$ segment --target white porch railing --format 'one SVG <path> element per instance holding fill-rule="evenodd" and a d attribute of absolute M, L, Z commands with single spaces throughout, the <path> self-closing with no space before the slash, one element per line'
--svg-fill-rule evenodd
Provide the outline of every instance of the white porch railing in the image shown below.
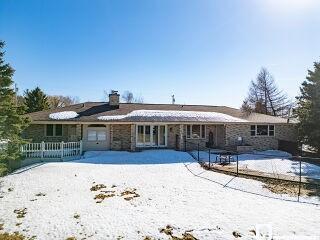
<path fill-rule="evenodd" d="M 22 153 L 25 158 L 62 158 L 82 155 L 82 141 L 78 141 L 80 142 L 48 142 L 34 143 L 30 143 L 26 144 L 21 147 L 21 151 Z"/>

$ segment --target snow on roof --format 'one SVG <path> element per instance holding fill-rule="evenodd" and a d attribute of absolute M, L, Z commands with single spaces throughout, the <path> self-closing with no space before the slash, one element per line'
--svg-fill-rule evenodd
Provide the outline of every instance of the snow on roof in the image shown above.
<path fill-rule="evenodd" d="M 247 122 L 247 120 L 242 119 L 230 116 L 226 114 L 214 112 L 187 111 L 177 111 L 155 110 L 135 110 L 125 115 L 105 116 L 101 116 L 97 118 L 100 120 L 116 120 L 139 121 L 183 121 L 190 122 L 194 121 L 207 122 Z"/>
<path fill-rule="evenodd" d="M 49 118 L 52 119 L 58 120 L 71 119 L 78 117 L 78 114 L 76 112 L 72 111 L 61 111 L 63 112 L 58 112 L 49 114 Z"/>

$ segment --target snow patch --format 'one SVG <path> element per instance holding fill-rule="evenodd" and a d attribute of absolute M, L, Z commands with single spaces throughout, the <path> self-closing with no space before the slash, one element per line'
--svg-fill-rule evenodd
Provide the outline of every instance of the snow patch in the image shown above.
<path fill-rule="evenodd" d="M 72 111 L 61 111 L 63 112 L 58 112 L 50 114 L 49 117 L 51 119 L 60 120 L 67 119 L 71 119 L 75 118 L 79 116 L 76 112 Z"/>
<path fill-rule="evenodd" d="M 214 112 L 210 112 L 188 111 L 178 111 L 156 110 L 135 110 L 125 115 L 107 116 L 101 116 L 97 118 L 100 120 L 117 120 L 140 121 L 149 121 L 147 120 L 154 121 L 191 121 L 212 122 L 247 122 L 247 120 L 242 119 L 230 116 L 226 114 Z"/>
<path fill-rule="evenodd" d="M 242 239 L 256 239 L 254 235 L 250 232 L 256 224 L 273 222 L 273 234 L 279 236 L 290 236 L 294 237 L 320 235 L 319 225 L 320 207 L 314 205 L 295 202 L 296 198 L 285 195 L 280 196 L 263 187 L 263 183 L 250 179 L 239 178 L 210 171 L 206 171 L 197 163 L 193 161 L 187 153 L 168 150 L 152 150 L 134 153 L 124 152 L 87 152 L 81 161 L 40 164 L 18 174 L 11 174 L 1 179 L 0 202 L 0 219 L 0 223 L 4 223 L 4 231 L 9 232 L 19 231 L 26 228 L 25 234 L 30 238 L 34 235 L 39 239 L 64 239 L 73 236 L 77 239 L 82 239 L 85 235 L 89 239 L 101 240 L 110 239 L 123 239 L 142 240 L 148 236 L 152 239 L 170 239 L 158 230 L 168 225 L 174 228 L 174 235 L 181 234 L 187 230 L 192 230 L 191 234 L 202 240 L 235 239 L 231 232 L 236 231 L 242 234 Z M 116 196 L 109 198 L 98 204 L 93 198 L 97 195 L 89 189 L 96 184 L 104 184 L 107 191 L 115 191 Z M 128 189 L 135 188 L 140 197 L 125 202 L 118 192 Z M 25 218 L 18 219 L 23 225 L 16 227 L 17 219 L 13 210 L 27 208 Z M 301 201 L 305 200 L 319 203 L 319 198 L 301 197 Z M 163 164 L 140 164 L 142 161 L 146 163 L 158 162 Z M 43 192 L 46 196 L 36 196 Z M 8 193 L 7 188 L 15 189 Z M 276 199 L 280 197 L 289 201 Z M 268 196 L 264 197 L 259 194 Z"/>
<path fill-rule="evenodd" d="M 289 160 L 292 156 L 291 154 L 283 151 L 277 150 L 269 150 L 265 151 L 256 151 L 253 153 L 242 154 L 238 155 L 239 165 L 240 168 L 248 169 L 271 174 L 281 174 L 291 176 L 299 176 L 299 161 Z M 311 178 L 316 179 L 320 179 L 320 166 L 309 163 L 303 162 L 301 167 L 302 171 L 302 176 Z M 204 151 L 200 151 L 199 155 L 201 160 L 205 161 L 209 161 L 209 157 L 208 152 Z M 211 160 L 216 160 L 217 154 L 211 154 L 210 156 Z M 193 155 L 197 157 L 197 151 L 192 151 Z M 231 162 L 231 166 L 236 165 L 236 161 Z"/>

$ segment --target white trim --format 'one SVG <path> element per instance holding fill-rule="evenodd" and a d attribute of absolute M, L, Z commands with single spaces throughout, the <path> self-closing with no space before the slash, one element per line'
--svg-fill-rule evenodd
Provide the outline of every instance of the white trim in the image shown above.
<path fill-rule="evenodd" d="M 139 124 L 135 125 L 136 131 L 136 147 L 159 147 L 159 148 L 163 147 L 167 147 L 167 136 L 168 138 L 167 130 L 168 126 L 165 124 L 156 124 L 152 123 L 154 124 Z M 160 145 L 160 126 L 164 126 L 165 128 L 165 143 L 164 145 Z M 156 125 L 158 128 L 158 132 L 157 136 L 158 140 L 158 145 L 155 145 L 153 139 L 153 130 Z M 138 130 L 139 126 L 143 126 L 143 143 L 139 142 L 138 141 L 138 137 L 139 135 Z M 150 126 L 150 141 L 146 142 L 145 139 L 145 132 L 146 126 Z"/>

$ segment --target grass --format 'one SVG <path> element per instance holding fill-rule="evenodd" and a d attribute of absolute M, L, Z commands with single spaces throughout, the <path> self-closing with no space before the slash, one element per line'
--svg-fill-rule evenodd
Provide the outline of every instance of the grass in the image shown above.
<path fill-rule="evenodd" d="M 28 240 L 24 237 L 26 236 L 24 236 L 19 233 L 16 232 L 12 234 L 6 233 L 0 233 L 0 240 Z"/>
<path fill-rule="evenodd" d="M 137 192 L 136 194 L 136 190 L 135 188 L 131 190 L 128 190 L 121 192 L 121 196 L 125 197 L 124 198 L 124 200 L 129 201 L 137 197 L 141 197 L 140 196 Z"/>
<path fill-rule="evenodd" d="M 172 240 L 199 240 L 196 238 L 190 233 L 186 231 L 183 234 L 182 232 L 182 237 L 175 236 L 173 233 L 174 228 L 172 226 L 168 225 L 165 228 L 159 229 L 159 232 L 164 234 L 170 237 L 171 239 Z M 152 238 L 148 238 L 146 239 L 150 239 Z"/>
<path fill-rule="evenodd" d="M 90 188 L 90 191 L 96 191 L 100 190 L 104 188 L 105 188 L 107 187 L 103 184 L 97 184 L 93 186 Z"/>
<path fill-rule="evenodd" d="M 18 209 L 14 210 L 14 213 L 17 214 L 17 218 L 24 218 L 27 213 L 27 208 L 22 208 L 24 209 Z"/>
<path fill-rule="evenodd" d="M 96 203 L 101 203 L 104 199 L 113 197 L 116 195 L 114 194 L 107 194 L 99 193 L 101 194 L 97 194 L 94 198 L 94 200 L 97 200 Z"/>

